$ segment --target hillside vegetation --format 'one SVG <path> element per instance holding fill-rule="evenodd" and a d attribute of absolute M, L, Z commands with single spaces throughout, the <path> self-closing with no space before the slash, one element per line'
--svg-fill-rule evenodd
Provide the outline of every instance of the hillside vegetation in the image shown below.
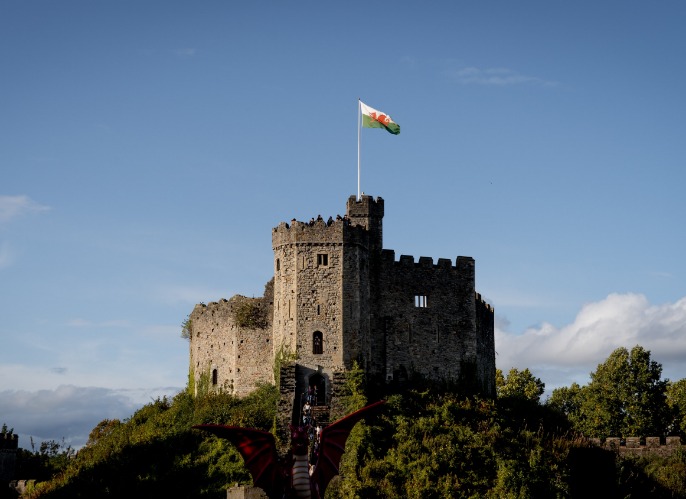
<path fill-rule="evenodd" d="M 579 428 L 589 429 L 594 403 L 598 411 L 599 431 L 607 431 L 608 411 L 599 387 L 577 387 L 574 398 L 563 390 L 542 405 L 543 383 L 528 370 L 511 370 L 507 375 L 497 372 L 497 401 L 465 396 L 418 381 L 394 393 L 385 393 L 387 403 L 383 415 L 356 427 L 349 438 L 339 477 L 327 489 L 327 498 L 565 498 L 569 497 L 686 498 L 686 452 L 680 450 L 670 457 L 625 458 L 589 445 Z M 92 430 L 87 446 L 60 464 L 61 471 L 52 479 L 37 485 L 30 498 L 128 497 L 225 497 L 225 488 L 236 483 L 253 483 L 238 453 L 229 443 L 190 428 L 193 424 L 218 423 L 270 430 L 274 421 L 277 393 L 276 387 L 265 385 L 245 399 L 210 393 L 194 397 L 183 391 L 172 399 L 160 399 L 141 408 L 128 421 L 104 420 Z M 646 414 L 634 401 L 643 399 L 630 390 L 654 388 L 664 396 L 646 396 L 645 400 L 667 404 L 656 409 L 672 432 L 681 432 L 684 413 L 683 383 L 662 383 L 647 351 L 615 352 L 592 376 L 592 383 L 606 383 L 615 369 L 624 374 L 627 397 L 617 414 L 626 415 L 634 426 L 618 424 L 615 428 L 637 429 L 636 422 L 646 420 L 646 429 L 655 430 L 655 418 L 639 418 L 630 414 Z M 375 397 L 365 392 L 361 370 L 353 369 L 349 374 L 344 408 L 350 413 Z M 616 389 L 612 393 L 612 409 L 617 405 Z M 653 368 L 646 377 L 642 365 Z"/>

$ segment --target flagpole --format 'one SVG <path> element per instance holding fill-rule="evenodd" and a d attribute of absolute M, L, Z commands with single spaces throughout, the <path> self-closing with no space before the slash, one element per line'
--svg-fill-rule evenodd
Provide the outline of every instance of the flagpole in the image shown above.
<path fill-rule="evenodd" d="M 360 115 L 361 111 L 361 102 L 358 97 L 358 113 L 357 120 L 358 126 L 357 161 L 357 200 L 359 201 L 361 197 L 360 192 L 360 133 L 361 125 L 360 127 L 361 119 Z"/>

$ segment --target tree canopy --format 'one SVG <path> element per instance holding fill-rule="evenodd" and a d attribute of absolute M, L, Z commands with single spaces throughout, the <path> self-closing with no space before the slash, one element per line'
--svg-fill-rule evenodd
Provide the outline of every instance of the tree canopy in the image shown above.
<path fill-rule="evenodd" d="M 576 384 L 563 388 L 556 389 L 548 401 L 548 405 L 564 413 L 569 419 L 577 430 L 587 436 L 603 438 L 613 436 L 659 436 L 669 431 L 670 421 L 666 392 L 669 382 L 661 378 L 662 366 L 658 362 L 651 360 L 649 351 L 638 345 L 629 350 L 625 348 L 617 348 L 609 356 L 590 376 L 591 380 L 589 384 L 583 387 Z M 674 398 L 678 399 L 676 388 Z"/>
<path fill-rule="evenodd" d="M 499 398 L 506 397 L 519 398 L 535 402 L 539 402 L 545 390 L 545 384 L 538 378 L 533 375 L 528 368 L 521 371 L 516 368 L 511 368 L 506 378 L 500 369 L 496 369 L 496 391 Z"/>

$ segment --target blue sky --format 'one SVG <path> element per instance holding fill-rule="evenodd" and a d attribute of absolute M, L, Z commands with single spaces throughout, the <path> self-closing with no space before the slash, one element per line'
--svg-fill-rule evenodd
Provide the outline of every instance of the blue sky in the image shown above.
<path fill-rule="evenodd" d="M 83 446 L 89 430 L 103 418 L 124 417 L 155 397 L 176 392 L 187 383 L 187 343 L 179 337 L 180 325 L 195 304 L 240 294 L 259 297 L 272 272 L 271 229 L 281 221 L 343 214 L 347 197 L 357 190 L 357 99 L 390 114 L 403 130 L 397 137 L 377 130 L 362 130 L 362 191 L 385 199 L 384 246 L 401 254 L 449 258 L 464 255 L 476 258 L 478 291 L 496 308 L 498 368 L 528 367 L 551 388 L 589 380 L 587 375 L 617 347 L 642 344 L 672 380 L 686 378 L 686 238 L 685 234 L 686 136 L 686 5 L 682 2 L 590 1 L 456 2 L 301 2 L 0 0 L 0 419 L 20 434 L 21 445 L 52 438 Z"/>

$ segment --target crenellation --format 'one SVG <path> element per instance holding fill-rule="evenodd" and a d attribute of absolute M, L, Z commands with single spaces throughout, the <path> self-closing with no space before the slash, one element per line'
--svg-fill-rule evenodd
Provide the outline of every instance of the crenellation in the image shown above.
<path fill-rule="evenodd" d="M 664 457 L 670 456 L 678 450 L 686 447 L 682 444 L 680 436 L 667 436 L 664 441 L 659 437 L 652 436 L 643 438 L 637 437 L 627 437 L 623 439 L 619 437 L 608 437 L 604 439 L 596 438 L 587 439 L 591 444 L 597 447 L 623 455 L 643 456 L 646 455 L 658 455 Z"/>
<path fill-rule="evenodd" d="M 399 264 L 402 266 L 410 266 L 414 265 L 414 257 L 410 255 L 401 255 L 399 260 Z"/>
<path fill-rule="evenodd" d="M 18 434 L 3 432 L 5 433 L 0 433 L 0 449 L 5 450 L 16 450 L 18 447 Z"/>
<path fill-rule="evenodd" d="M 443 258 L 439 258 L 437 262 L 437 267 L 439 268 L 448 269 L 452 268 L 452 263 L 450 259 Z"/>

